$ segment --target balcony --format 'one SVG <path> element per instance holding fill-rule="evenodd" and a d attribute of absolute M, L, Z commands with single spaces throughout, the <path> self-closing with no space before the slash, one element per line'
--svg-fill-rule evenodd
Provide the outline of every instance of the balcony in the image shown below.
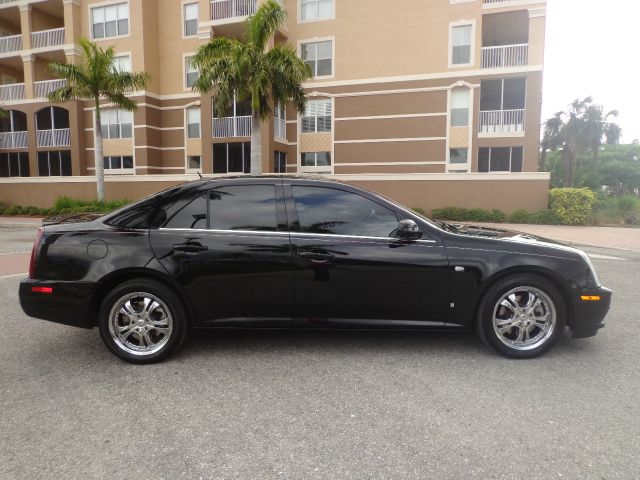
<path fill-rule="evenodd" d="M 27 131 L 18 131 L 16 132 L 8 132 L 0 133 L 0 149 L 6 149 L 27 148 L 28 145 L 27 140 Z"/>
<path fill-rule="evenodd" d="M 241 17 L 245 17 L 253 14 L 256 12 L 257 4 L 257 0 L 211 0 L 210 5 L 210 18 L 214 21 L 223 21 Z"/>
<path fill-rule="evenodd" d="M 481 66 L 483 69 L 498 68 L 520 67 L 528 65 L 528 44 L 520 44 L 518 45 L 512 45 L 485 47 L 482 47 L 482 62 Z"/>
<path fill-rule="evenodd" d="M 66 81 L 59 79 L 53 79 L 55 80 L 38 81 L 34 82 L 34 94 L 35 98 L 44 98 L 53 91 L 66 85 Z"/>
<path fill-rule="evenodd" d="M 251 136 L 252 118 L 251 116 L 238 116 L 232 117 L 213 118 L 212 127 L 212 134 L 213 138 L 249 137 Z"/>
<path fill-rule="evenodd" d="M 6 101 L 21 100 L 25 98 L 25 83 L 17 83 L 13 84 L 4 85 L 0 86 L 0 101 Z"/>
<path fill-rule="evenodd" d="M 525 109 L 515 109 L 513 110 L 480 111 L 479 128 L 480 134 L 497 134 L 504 135 L 524 133 Z"/>
<path fill-rule="evenodd" d="M 41 48 L 57 46 L 64 45 L 65 41 L 65 28 L 56 28 L 53 29 L 35 32 L 31 32 L 31 37 L 32 49 Z"/>
<path fill-rule="evenodd" d="M 70 132 L 70 128 L 61 128 L 63 129 L 41 130 L 36 130 L 36 142 L 38 147 L 66 147 L 71 145 Z"/>
<path fill-rule="evenodd" d="M 12 35 L 10 36 L 0 37 L 0 54 L 18 51 L 22 50 L 22 35 Z"/>

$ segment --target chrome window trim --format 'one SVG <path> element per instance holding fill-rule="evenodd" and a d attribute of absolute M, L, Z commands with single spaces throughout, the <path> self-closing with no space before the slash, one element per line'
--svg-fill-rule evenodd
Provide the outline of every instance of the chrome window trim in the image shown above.
<path fill-rule="evenodd" d="M 221 234 L 259 235 L 290 236 L 331 238 L 365 240 L 382 240 L 387 241 L 391 240 L 398 241 L 402 241 L 402 239 L 387 237 L 364 236 L 352 235 L 327 234 L 321 233 L 295 232 L 282 232 L 264 231 L 240 230 L 199 229 L 178 228 L 159 228 L 158 231 L 173 231 L 196 232 L 203 232 Z M 419 243 L 435 244 L 439 243 L 435 240 L 418 239 L 413 241 Z"/>

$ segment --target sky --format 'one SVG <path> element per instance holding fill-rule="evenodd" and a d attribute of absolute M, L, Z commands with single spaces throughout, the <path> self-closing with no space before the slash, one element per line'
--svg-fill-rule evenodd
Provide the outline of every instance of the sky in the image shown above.
<path fill-rule="evenodd" d="M 547 0 L 547 24 L 542 114 L 543 121 L 558 111 L 565 110 L 569 103 L 579 97 L 593 96 L 595 103 L 604 105 L 606 111 L 617 109 L 620 115 L 617 120 L 622 129 L 622 142 L 627 143 L 640 138 L 640 52 L 640 0 Z"/>

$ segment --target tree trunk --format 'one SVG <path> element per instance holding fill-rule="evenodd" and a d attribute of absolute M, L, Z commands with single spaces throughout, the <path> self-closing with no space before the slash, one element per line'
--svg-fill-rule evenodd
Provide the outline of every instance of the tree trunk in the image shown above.
<path fill-rule="evenodd" d="M 95 122 L 94 129 L 94 147 L 95 171 L 97 186 L 97 197 L 98 201 L 103 202 L 105 201 L 105 189 L 104 170 L 103 139 L 101 129 L 101 117 L 99 105 L 99 101 L 96 100 Z"/>
<path fill-rule="evenodd" d="M 262 121 L 255 115 L 253 114 L 251 130 L 251 174 L 262 174 L 262 142 L 261 133 Z"/>

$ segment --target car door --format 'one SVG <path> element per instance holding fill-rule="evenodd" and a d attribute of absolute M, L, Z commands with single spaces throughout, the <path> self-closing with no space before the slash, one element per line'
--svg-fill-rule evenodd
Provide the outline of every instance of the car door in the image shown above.
<path fill-rule="evenodd" d="M 330 323 L 351 326 L 422 326 L 442 327 L 444 323 L 449 273 L 446 253 L 443 243 L 437 235 L 426 233 L 421 240 L 409 241 L 391 237 L 403 217 L 402 210 L 395 210 L 389 205 L 346 188 L 321 184 L 290 183 L 285 186 L 295 269 L 295 314 L 298 321 L 307 324 Z"/>
<path fill-rule="evenodd" d="M 194 198 L 184 200 L 167 211 L 167 218 L 162 227 L 150 233 L 151 244 L 160 262 L 183 288 L 196 313 L 196 323 L 223 326 L 239 326 L 246 324 L 265 326 L 287 326 L 291 324 L 293 297 L 293 281 L 291 249 L 284 210 L 281 181 L 274 179 L 274 183 L 258 182 L 222 183 L 200 193 Z"/>

